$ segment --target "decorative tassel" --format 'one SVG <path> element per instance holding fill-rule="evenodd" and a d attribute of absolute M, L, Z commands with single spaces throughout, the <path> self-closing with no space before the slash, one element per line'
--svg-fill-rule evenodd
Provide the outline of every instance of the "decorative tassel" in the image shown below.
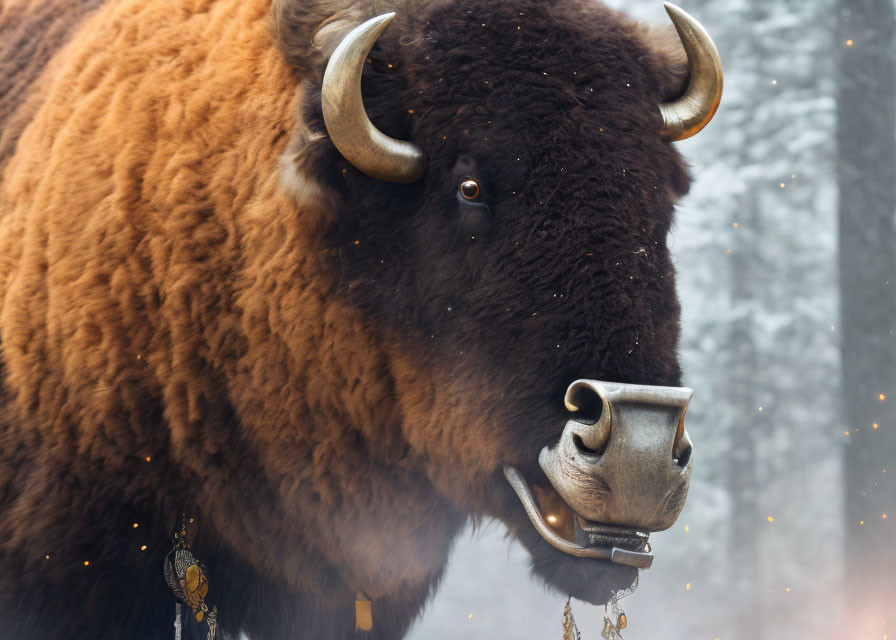
<path fill-rule="evenodd" d="M 627 616 L 619 606 L 618 601 L 634 592 L 638 585 L 637 575 L 634 582 L 629 588 L 612 594 L 610 601 L 605 606 L 604 625 L 600 636 L 605 640 L 623 640 L 621 631 L 627 627 Z M 572 613 L 570 599 L 568 599 L 563 612 L 563 640 L 581 640 L 581 636 Z"/>
<path fill-rule="evenodd" d="M 568 599 L 563 612 L 563 640 L 581 640 L 581 635 L 577 627 L 571 609 L 570 599 Z"/>
<path fill-rule="evenodd" d="M 627 627 L 627 617 L 624 611 L 620 607 L 618 603 L 619 600 L 632 594 L 636 589 L 638 585 L 638 576 L 629 588 L 618 592 L 614 592 L 610 600 L 605 607 L 604 626 L 602 632 L 602 638 L 609 640 L 623 640 L 621 631 Z"/>
<path fill-rule="evenodd" d="M 358 590 L 356 594 L 355 607 L 355 631 L 370 631 L 372 628 L 372 601 L 362 590 Z"/>

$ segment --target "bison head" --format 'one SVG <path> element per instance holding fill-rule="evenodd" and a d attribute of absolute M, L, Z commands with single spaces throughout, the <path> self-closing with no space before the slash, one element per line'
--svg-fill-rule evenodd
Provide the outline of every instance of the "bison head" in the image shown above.
<path fill-rule="evenodd" d="M 331 199 L 335 220 L 326 241 L 341 261 L 341 294 L 379 324 L 389 357 L 409 463 L 422 468 L 435 490 L 461 512 L 497 518 L 530 550 L 535 572 L 560 590 L 596 603 L 632 581 L 637 569 L 650 566 L 647 533 L 671 527 L 684 504 L 691 467 L 691 445 L 682 422 L 692 392 L 681 387 L 677 351 L 679 311 L 667 241 L 675 202 L 690 186 L 684 163 L 670 142 L 695 134 L 711 119 L 720 100 L 721 70 L 716 49 L 700 25 L 680 9 L 666 5 L 678 35 L 675 49 L 658 44 L 660 37 L 598 4 L 576 0 L 499 2 L 402 2 L 393 13 L 370 17 L 348 4 L 310 34 L 296 27 L 296 15 L 278 16 L 286 52 L 298 66 L 309 66 L 297 52 L 309 41 L 330 60 L 306 80 L 302 135 L 290 154 L 291 182 L 298 191 L 312 184 Z"/>

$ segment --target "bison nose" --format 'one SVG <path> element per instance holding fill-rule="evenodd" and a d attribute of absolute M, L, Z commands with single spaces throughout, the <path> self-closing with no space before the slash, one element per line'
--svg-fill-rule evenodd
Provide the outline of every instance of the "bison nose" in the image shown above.
<path fill-rule="evenodd" d="M 642 531 L 658 531 L 672 525 L 683 507 L 691 466 L 691 443 L 684 426 L 684 415 L 693 392 L 689 389 L 612 383 L 590 380 L 577 380 L 567 389 L 565 405 L 573 414 L 557 444 L 542 450 L 539 461 L 550 481 L 561 496 L 580 517 L 588 521 L 636 528 Z"/>
<path fill-rule="evenodd" d="M 582 425 L 573 429 L 572 438 L 577 449 L 587 456 L 601 456 L 605 453 L 609 442 L 612 422 L 609 400 L 614 391 L 604 383 L 587 380 L 579 380 L 570 385 L 565 395 L 564 404 L 569 411 L 574 413 L 572 420 Z M 688 395 L 678 420 L 672 447 L 672 459 L 676 465 L 683 468 L 688 466 L 692 449 L 691 441 L 684 427 L 684 415 L 692 390 L 686 389 L 614 384 L 616 396 L 620 396 L 619 391 L 627 388 L 631 391 L 641 390 L 653 390 L 653 395 L 662 403 L 657 391 L 662 389 L 671 390 L 671 408 L 674 413 L 682 395 Z M 599 391 L 604 388 L 604 395 Z"/>

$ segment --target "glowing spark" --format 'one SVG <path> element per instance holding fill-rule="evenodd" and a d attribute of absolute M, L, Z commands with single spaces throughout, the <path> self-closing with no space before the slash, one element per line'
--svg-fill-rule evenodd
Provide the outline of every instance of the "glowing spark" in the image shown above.
<path fill-rule="evenodd" d="M 468 615 L 468 619 L 472 619 L 473 617 L 473 613 L 471 613 Z"/>
<path fill-rule="evenodd" d="M 83 564 L 85 567 L 88 566 L 89 566 L 90 562 L 88 561 L 84 561 Z"/>
<path fill-rule="evenodd" d="M 854 42 L 852 39 L 848 39 L 846 42 L 846 46 L 850 47 L 853 46 Z"/>
<path fill-rule="evenodd" d="M 774 517 L 772 516 L 768 516 L 767 519 L 768 522 L 774 522 Z"/>
<path fill-rule="evenodd" d="M 878 422 L 877 424 L 876 422 L 872 424 L 872 428 L 875 430 L 877 430 L 879 427 Z"/>
<path fill-rule="evenodd" d="M 791 588 L 789 587 L 784 590 L 788 593 L 791 592 Z"/>
<path fill-rule="evenodd" d="M 45 559 L 49 560 L 50 559 L 50 555 L 48 554 L 49 555 L 45 555 Z"/>
<path fill-rule="evenodd" d="M 555 524 L 557 521 L 557 517 L 554 515 L 548 515 L 547 517 L 547 521 L 552 524 Z"/>
<path fill-rule="evenodd" d="M 739 226 L 739 225 L 736 221 L 734 224 L 733 222 L 733 227 L 736 228 L 740 227 Z"/>
<path fill-rule="evenodd" d="M 691 588 L 691 583 L 687 583 L 685 588 L 688 592 Z"/>
<path fill-rule="evenodd" d="M 848 431 L 844 431 L 844 435 L 847 436 L 851 435 L 850 434 L 850 432 Z"/>
<path fill-rule="evenodd" d="M 147 549 L 147 545 L 143 545 L 140 547 L 140 551 L 145 551 Z"/>
<path fill-rule="evenodd" d="M 882 515 L 882 519 L 887 519 L 887 514 L 885 513 L 883 514 Z"/>
<path fill-rule="evenodd" d="M 864 520 L 863 520 L 859 522 L 860 525 L 864 525 Z"/>
<path fill-rule="evenodd" d="M 151 462 L 151 458 L 150 456 L 146 456 L 145 459 L 146 462 Z"/>
<path fill-rule="evenodd" d="M 783 183 L 779 183 L 781 184 L 779 185 L 781 189 L 782 189 L 786 188 L 786 184 L 782 182 Z"/>
<path fill-rule="evenodd" d="M 881 402 L 884 402 L 886 399 L 886 395 L 882 393 L 878 395 L 878 397 Z"/>
<path fill-rule="evenodd" d="M 685 525 L 685 531 L 686 533 L 689 532 L 689 525 Z"/>

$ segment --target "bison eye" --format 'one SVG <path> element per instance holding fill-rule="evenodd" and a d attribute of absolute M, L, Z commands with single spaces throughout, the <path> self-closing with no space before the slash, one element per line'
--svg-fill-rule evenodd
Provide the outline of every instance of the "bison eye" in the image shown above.
<path fill-rule="evenodd" d="M 460 186 L 459 190 L 460 194 L 465 200 L 474 201 L 478 199 L 481 193 L 479 185 L 475 180 L 465 180 Z"/>

